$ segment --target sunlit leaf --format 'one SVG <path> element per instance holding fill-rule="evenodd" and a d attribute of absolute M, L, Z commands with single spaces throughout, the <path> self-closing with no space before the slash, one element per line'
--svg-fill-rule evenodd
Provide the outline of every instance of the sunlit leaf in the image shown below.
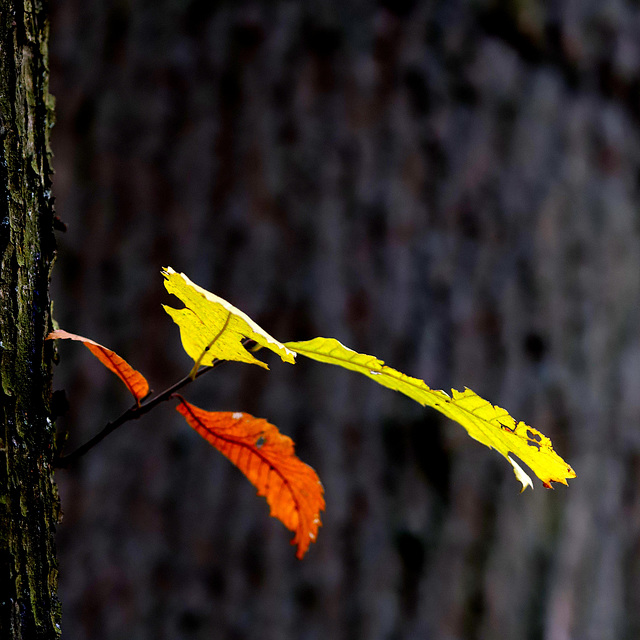
<path fill-rule="evenodd" d="M 200 365 L 211 365 L 215 359 L 239 361 L 256 364 L 268 369 L 266 364 L 253 356 L 241 343 L 243 338 L 248 338 L 278 354 L 284 362 L 295 363 L 295 354 L 270 335 L 245 314 L 225 300 L 213 294 L 190 281 L 186 275 L 177 273 L 169 266 L 163 272 L 167 291 L 176 296 L 184 303 L 185 308 L 177 309 L 163 305 L 167 312 L 179 326 L 183 347 L 196 364 L 194 370 Z"/>
<path fill-rule="evenodd" d="M 105 347 L 90 339 L 58 329 L 50 333 L 45 339 L 67 339 L 82 342 L 101 363 L 119 377 L 132 394 L 138 403 L 149 393 L 149 384 L 143 375 L 135 369 L 115 352 Z"/>
<path fill-rule="evenodd" d="M 312 359 L 342 367 L 365 375 L 381 385 L 405 394 L 422 405 L 432 407 L 463 426 L 470 436 L 489 447 L 495 449 L 508 459 L 518 480 L 522 483 L 522 490 L 533 485 L 530 478 L 509 454 L 516 456 L 534 472 L 547 488 L 551 488 L 551 481 L 567 484 L 566 479 L 576 477 L 575 471 L 553 450 L 551 440 L 540 432 L 522 422 L 516 422 L 507 411 L 490 403 L 468 388 L 463 391 L 452 390 L 451 395 L 443 391 L 429 388 L 423 380 L 413 378 L 387 366 L 374 356 L 358 353 L 346 347 L 335 339 L 318 337 L 312 340 L 300 342 L 286 342 L 285 346 L 295 352 Z"/>
<path fill-rule="evenodd" d="M 324 509 L 323 488 L 315 471 L 295 456 L 293 440 L 280 433 L 276 427 L 265 420 L 240 412 L 208 412 L 188 403 L 180 397 L 180 403 L 176 408 L 195 430 L 239 468 L 257 489 L 258 494 L 266 498 L 272 516 L 278 519 L 289 529 L 296 533 L 292 543 L 298 545 L 297 557 L 302 559 L 310 544 L 316 539 L 320 523 L 320 511 Z"/>

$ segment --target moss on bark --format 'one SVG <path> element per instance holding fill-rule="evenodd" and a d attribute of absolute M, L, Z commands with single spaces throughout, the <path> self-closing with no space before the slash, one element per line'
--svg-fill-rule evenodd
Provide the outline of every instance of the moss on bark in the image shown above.
<path fill-rule="evenodd" d="M 53 122 L 52 100 L 48 92 L 48 4 L 41 2 L 0 0 L 0 171 L 2 190 L 2 207 L 0 226 L 0 355 L 1 402 L 0 422 L 0 637 L 19 639 L 57 638 L 60 634 L 60 610 L 56 595 L 57 581 L 54 534 L 59 514 L 58 498 L 52 470 L 54 428 L 50 415 L 51 375 L 51 347 L 43 339 L 50 328 L 49 278 L 55 249 L 53 233 L 53 203 L 51 193 L 49 132 Z"/>

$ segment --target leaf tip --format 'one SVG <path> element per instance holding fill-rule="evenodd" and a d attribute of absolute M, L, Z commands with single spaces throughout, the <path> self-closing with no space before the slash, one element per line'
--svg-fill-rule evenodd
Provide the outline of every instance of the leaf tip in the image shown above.
<path fill-rule="evenodd" d="M 58 329 L 56 329 L 52 331 L 45 337 L 45 340 L 51 340 L 60 338 L 65 336 L 62 334 L 66 334 L 67 333 L 62 330 Z"/>
<path fill-rule="evenodd" d="M 520 493 L 524 492 L 527 487 L 531 487 L 532 491 L 534 488 L 533 483 L 530 477 L 509 454 L 507 457 L 513 468 L 516 477 L 522 484 L 522 488 Z"/>

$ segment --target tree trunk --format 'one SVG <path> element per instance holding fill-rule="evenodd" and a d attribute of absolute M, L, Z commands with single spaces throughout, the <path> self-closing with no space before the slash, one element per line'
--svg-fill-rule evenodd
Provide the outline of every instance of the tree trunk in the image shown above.
<path fill-rule="evenodd" d="M 0 457 L 0 637 L 19 639 L 57 638 L 60 634 L 60 610 L 57 598 L 57 567 L 53 534 L 59 513 L 57 490 L 53 481 L 52 466 L 54 429 L 50 414 L 51 383 L 50 344 L 43 341 L 50 327 L 49 280 L 55 249 L 50 173 L 49 131 L 53 121 L 52 101 L 48 91 L 48 40 L 49 26 L 46 3 L 28 1 L 15 3 L 4 0 L 0 6 L 0 76 L 2 156 L 1 165 L 4 208 L 1 227 L 0 330 L 2 399 Z"/>

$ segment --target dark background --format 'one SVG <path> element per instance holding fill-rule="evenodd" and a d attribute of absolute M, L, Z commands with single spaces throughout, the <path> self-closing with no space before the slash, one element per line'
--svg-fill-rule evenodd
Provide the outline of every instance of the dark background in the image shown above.
<path fill-rule="evenodd" d="M 548 435 L 579 476 L 567 487 L 523 493 L 504 459 L 469 438 L 459 426 L 355 374 L 307 361 L 292 367 L 269 357 L 271 371 L 229 363 L 189 387 L 187 398 L 205 409 L 243 410 L 268 419 L 296 440 L 299 455 L 318 470 L 326 490 L 327 507 L 319 537 L 303 561 L 296 561 L 289 535 L 245 479 L 181 420 L 169 405 L 119 430 L 71 470 L 57 472 L 65 518 L 58 531 L 65 638 L 70 640 L 223 638 L 228 640 L 349 639 L 625 640 L 640 637 L 640 135 L 640 7 L 637 2 L 359 1 L 256 2 L 60 0 L 52 4 L 51 69 L 58 118 L 53 134 L 57 213 L 67 224 L 54 274 L 55 316 L 62 327 L 110 346 L 145 373 L 157 391 L 184 375 L 192 366 L 166 313 L 160 268 L 169 265 L 237 305 L 280 340 L 332 336 L 440 389 L 470 387 Z M 71 407 L 59 426 L 70 431 L 69 449 L 83 442 L 131 403 L 124 388 L 78 344 L 62 344 L 55 386 L 66 390 Z"/>

